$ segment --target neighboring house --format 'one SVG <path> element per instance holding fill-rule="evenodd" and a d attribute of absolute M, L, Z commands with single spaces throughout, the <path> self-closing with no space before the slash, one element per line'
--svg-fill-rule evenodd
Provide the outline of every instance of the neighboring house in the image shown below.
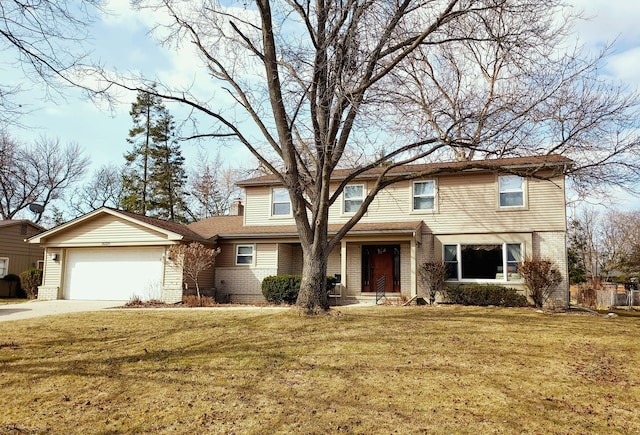
<path fill-rule="evenodd" d="M 19 275 L 26 270 L 33 268 L 42 268 L 42 264 L 44 256 L 44 250 L 38 246 L 34 246 L 26 242 L 26 239 L 46 230 L 42 227 L 28 220 L 0 220 L 0 296 L 11 297 L 16 296 L 17 286 L 10 281 L 2 279 L 8 275 Z"/>
<path fill-rule="evenodd" d="M 207 241 L 184 225 L 104 207 L 31 238 L 30 243 L 42 245 L 45 249 L 45 257 L 43 283 L 39 288 L 38 300 L 61 299 L 112 300 L 128 300 L 136 296 L 142 299 L 160 299 L 171 304 L 182 300 L 183 283 L 182 272 L 169 261 L 165 261 L 169 247 L 175 244 L 197 241 L 207 245 Z M 213 288 L 213 271 L 202 274 L 201 288 Z"/>
<path fill-rule="evenodd" d="M 412 166 L 394 169 L 395 173 L 433 170 L 437 175 L 391 185 L 379 193 L 360 222 L 345 237 L 329 256 L 328 273 L 340 277 L 337 297 L 341 303 L 374 298 L 379 288 L 388 296 L 410 298 L 422 293 L 418 269 L 426 261 L 445 261 L 449 270 L 448 282 L 453 285 L 470 282 L 495 283 L 525 291 L 516 264 L 527 257 L 543 256 L 553 259 L 565 278 L 553 296 L 553 305 L 566 306 L 569 298 L 565 239 L 566 229 L 564 168 L 573 162 L 561 156 L 546 156 L 482 161 L 483 169 L 464 170 L 464 163 L 448 163 Z M 104 208 L 32 239 L 47 247 L 43 293 L 49 297 L 74 297 L 73 268 L 64 265 L 64 256 L 71 257 L 73 263 L 80 262 L 100 249 L 118 247 L 121 253 L 149 249 L 149 244 L 157 244 L 156 262 L 169 244 L 202 239 L 222 249 L 216 260 L 215 274 L 207 274 L 214 282 L 218 300 L 245 303 L 263 302 L 261 283 L 265 276 L 281 274 L 299 274 L 302 270 L 302 253 L 288 195 L 274 176 L 263 176 L 237 183 L 245 192 L 245 204 L 234 203 L 232 216 L 213 217 L 184 227 L 176 223 L 170 232 L 155 220 Z M 348 184 L 330 212 L 329 233 L 334 234 L 356 211 L 381 168 L 367 172 Z M 166 269 L 163 275 L 156 271 L 165 299 L 173 301 L 179 295 L 178 272 L 168 275 Z M 98 216 L 109 223 L 120 222 L 113 230 L 104 231 L 104 225 L 89 224 Z M 115 267 L 112 273 L 121 281 L 131 278 L 134 268 L 123 274 Z M 153 231 L 152 242 L 131 236 L 141 232 Z M 333 179 L 337 185 L 349 172 L 336 170 Z M 518 177 L 509 172 L 526 172 L 536 176 Z M 496 173 L 496 168 L 507 168 L 505 173 Z M 59 260 L 53 261 L 49 258 L 56 252 Z"/>

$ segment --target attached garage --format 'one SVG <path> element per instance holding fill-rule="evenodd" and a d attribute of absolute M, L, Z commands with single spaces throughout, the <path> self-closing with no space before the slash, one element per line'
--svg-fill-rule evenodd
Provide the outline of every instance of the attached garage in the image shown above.
<path fill-rule="evenodd" d="M 63 281 L 64 282 L 63 299 L 84 300 L 129 300 L 136 295 L 144 300 L 153 299 L 160 299 L 163 282 L 163 260 L 164 248 L 153 247 L 139 248 L 106 247 L 104 248 L 88 248 L 70 249 L 67 253 L 66 268 Z"/>
<path fill-rule="evenodd" d="M 29 243 L 37 243 L 45 248 L 43 281 L 38 290 L 38 300 L 62 299 L 127 301 L 136 296 L 143 300 L 158 299 L 168 303 L 182 301 L 183 281 L 182 269 L 171 261 L 165 261 L 168 249 L 173 245 L 196 241 L 208 246 L 212 243 L 184 225 L 114 209 L 104 207 L 29 239 Z M 213 282 L 213 276 L 203 278 Z"/>

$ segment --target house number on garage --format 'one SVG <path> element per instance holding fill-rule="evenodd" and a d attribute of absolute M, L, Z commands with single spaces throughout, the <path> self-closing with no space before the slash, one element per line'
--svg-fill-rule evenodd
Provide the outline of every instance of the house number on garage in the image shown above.
<path fill-rule="evenodd" d="M 102 246 L 110 246 L 110 242 L 102 242 Z"/>

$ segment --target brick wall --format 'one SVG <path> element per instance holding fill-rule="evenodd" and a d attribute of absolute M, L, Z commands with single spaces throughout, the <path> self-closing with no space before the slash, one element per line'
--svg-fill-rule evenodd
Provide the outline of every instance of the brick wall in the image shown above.
<path fill-rule="evenodd" d="M 554 262 L 556 266 L 563 276 L 563 280 L 552 294 L 548 303 L 552 307 L 567 307 L 569 299 L 569 286 L 566 252 L 565 232 L 535 232 L 532 239 L 533 245 L 533 256 L 535 257 L 548 259 Z"/>
<path fill-rule="evenodd" d="M 57 300 L 59 292 L 59 287 L 55 286 L 39 286 L 38 289 L 38 294 L 37 299 L 45 301 L 48 300 Z"/>
<path fill-rule="evenodd" d="M 216 273 L 216 298 L 219 302 L 242 303 L 260 303 L 266 301 L 262 294 L 261 285 L 263 279 L 268 276 L 277 274 L 277 269 L 273 268 L 248 268 L 235 267 L 233 268 L 217 268 Z"/>

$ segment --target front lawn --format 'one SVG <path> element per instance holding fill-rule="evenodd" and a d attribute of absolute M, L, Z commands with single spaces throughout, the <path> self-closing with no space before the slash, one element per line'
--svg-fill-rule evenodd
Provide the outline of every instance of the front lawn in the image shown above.
<path fill-rule="evenodd" d="M 446 307 L 380 307 L 335 309 L 332 316 L 305 317 L 288 310 L 116 310 L 0 323 L 0 433 L 297 433 L 306 434 L 347 433 L 472 433 L 639 433 L 640 379 L 640 318 L 626 317 L 609 318 L 572 314 L 543 314 L 525 309 Z"/>

